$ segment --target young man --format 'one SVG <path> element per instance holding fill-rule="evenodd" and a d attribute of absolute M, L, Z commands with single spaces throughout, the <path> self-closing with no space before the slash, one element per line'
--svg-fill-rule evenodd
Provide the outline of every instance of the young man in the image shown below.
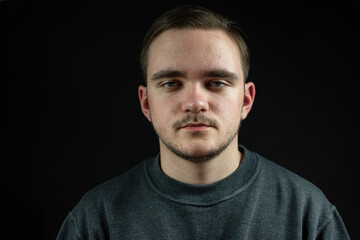
<path fill-rule="evenodd" d="M 349 239 L 344 225 L 335 207 L 331 205 L 321 191 L 307 181 L 241 146 L 238 145 L 238 131 L 242 120 L 246 118 L 252 106 L 255 95 L 255 85 L 251 82 L 246 82 L 249 66 L 248 50 L 241 34 L 231 22 L 203 8 L 185 6 L 169 11 L 155 21 L 145 38 L 141 59 L 141 63 L 145 77 L 145 83 L 138 91 L 141 108 L 145 116 L 152 124 L 159 138 L 160 152 L 158 156 L 148 159 L 135 168 L 120 176 L 91 190 L 68 215 L 58 235 L 58 239 L 260 239 Z"/>

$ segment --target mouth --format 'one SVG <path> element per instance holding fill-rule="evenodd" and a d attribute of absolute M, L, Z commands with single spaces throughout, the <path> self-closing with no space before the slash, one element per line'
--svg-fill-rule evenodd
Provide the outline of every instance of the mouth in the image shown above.
<path fill-rule="evenodd" d="M 189 123 L 185 125 L 181 128 L 188 130 L 189 131 L 203 131 L 211 127 L 211 126 L 206 124 L 200 123 Z"/>

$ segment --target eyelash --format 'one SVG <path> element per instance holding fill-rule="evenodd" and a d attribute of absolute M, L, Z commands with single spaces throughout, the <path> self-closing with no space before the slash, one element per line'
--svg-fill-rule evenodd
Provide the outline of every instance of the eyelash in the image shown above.
<path fill-rule="evenodd" d="M 208 87 L 213 87 L 215 89 L 219 90 L 223 88 L 224 87 L 228 86 L 229 84 L 225 83 L 227 82 L 217 80 L 213 80 L 206 83 L 207 88 Z M 167 89 L 174 89 L 182 85 L 181 84 L 181 83 L 177 81 L 166 81 L 162 83 L 161 82 L 160 86 L 163 87 Z M 222 86 L 214 86 L 214 82 L 215 84 L 219 84 Z M 171 84 L 174 86 L 169 86 L 169 84 Z"/>
<path fill-rule="evenodd" d="M 213 86 L 213 87 L 219 89 L 224 87 L 228 85 L 226 83 L 222 81 L 218 81 L 214 80 L 214 81 L 209 82 L 211 83 L 207 83 Z M 214 86 L 214 83 L 219 84 L 221 84 L 221 86 Z"/>
<path fill-rule="evenodd" d="M 173 81 L 165 81 L 167 82 L 163 82 L 160 86 L 165 88 L 172 89 L 179 86 L 180 84 L 179 82 Z M 169 84 L 173 84 L 176 86 L 169 86 Z"/>

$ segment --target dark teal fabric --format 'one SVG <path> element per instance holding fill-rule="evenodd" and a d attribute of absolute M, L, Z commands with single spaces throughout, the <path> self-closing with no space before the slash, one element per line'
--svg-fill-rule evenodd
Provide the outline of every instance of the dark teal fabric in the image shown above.
<path fill-rule="evenodd" d="M 334 206 L 330 203 L 319 189 L 309 182 L 240 145 L 240 150 L 244 153 L 242 162 L 236 171 L 225 179 L 209 185 L 190 185 L 179 182 L 168 177 L 162 172 L 159 162 L 159 156 L 148 159 L 130 171 L 99 186 L 86 193 L 82 199 L 66 218 L 59 232 L 57 239 L 120 239 L 133 240 L 162 239 L 181 240 L 224 239 L 228 240 L 237 239 L 285 239 L 289 240 L 306 239 L 350 239 L 339 214 Z"/>

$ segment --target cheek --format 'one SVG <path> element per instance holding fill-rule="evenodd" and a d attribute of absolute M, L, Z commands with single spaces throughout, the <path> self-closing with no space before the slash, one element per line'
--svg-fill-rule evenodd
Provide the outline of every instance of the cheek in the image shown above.
<path fill-rule="evenodd" d="M 212 112 L 216 114 L 219 118 L 219 119 L 225 123 L 230 124 L 235 123 L 236 125 L 239 119 L 239 122 L 241 118 L 242 106 L 242 102 L 240 99 L 236 98 L 225 99 L 217 98 L 219 99 L 214 98 L 212 104 Z"/>
<path fill-rule="evenodd" d="M 213 112 L 230 112 L 233 114 L 234 114 L 241 110 L 243 103 L 243 101 L 240 94 L 235 94 L 225 97 L 217 96 L 211 97 L 210 105 Z"/>
<path fill-rule="evenodd" d="M 181 113 L 182 107 L 182 100 L 181 102 L 182 96 L 179 94 L 175 94 L 166 97 L 160 98 L 157 99 L 158 109 L 165 118 L 167 118 L 167 121 L 173 122 L 172 121 L 177 114 Z"/>
<path fill-rule="evenodd" d="M 177 112 L 176 108 L 172 102 L 172 101 L 157 98 L 151 100 L 153 101 L 149 101 L 150 109 L 152 120 L 153 122 L 158 123 L 163 125 L 169 123 L 170 123 L 174 120 L 173 115 Z"/>

